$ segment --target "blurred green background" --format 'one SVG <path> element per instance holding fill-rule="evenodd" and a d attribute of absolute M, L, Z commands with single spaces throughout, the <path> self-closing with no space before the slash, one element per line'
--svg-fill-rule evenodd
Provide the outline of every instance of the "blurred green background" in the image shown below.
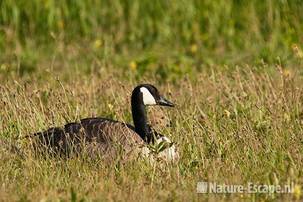
<path fill-rule="evenodd" d="M 168 0 L 85 0 L 30 0 L 0 0 L 0 59 L 2 73 L 15 72 L 20 76 L 33 72 L 38 69 L 59 68 L 80 66 L 86 72 L 91 72 L 94 68 L 93 61 L 97 61 L 99 67 L 106 68 L 110 66 L 122 69 L 133 69 L 139 77 L 150 69 L 164 80 L 172 74 L 183 75 L 200 69 L 205 66 L 220 65 L 248 64 L 252 65 L 263 63 L 270 64 L 279 63 L 295 65 L 299 63 L 297 59 L 302 58 L 303 26 L 303 2 L 299 0 L 252 0 L 248 1 L 240 0 L 180 0 L 176 1 Z"/>

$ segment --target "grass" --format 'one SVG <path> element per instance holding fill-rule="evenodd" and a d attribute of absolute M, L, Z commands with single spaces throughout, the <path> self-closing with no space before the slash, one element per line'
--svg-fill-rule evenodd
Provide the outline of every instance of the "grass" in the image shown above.
<path fill-rule="evenodd" d="M 0 132 L 1 139 L 0 168 L 0 201 L 23 201 L 40 200 L 51 201 L 160 200 L 164 201 L 207 200 L 248 200 L 253 201 L 302 200 L 302 154 L 303 150 L 302 131 L 303 68 L 302 33 L 303 28 L 302 3 L 298 1 L 178 1 L 174 3 L 167 1 L 95 1 L 37 1 L 20 1 L 16 2 L 10 1 L 0 1 Z M 155 128 L 177 143 L 182 158 L 176 165 L 151 164 L 136 161 L 123 165 L 118 162 L 111 165 L 96 160 L 88 160 L 85 155 L 69 159 L 34 156 L 24 136 L 51 126 L 58 126 L 87 117 L 102 116 L 132 123 L 129 98 L 132 88 L 142 82 L 155 84 L 166 96 L 178 104 L 174 109 L 160 109 L 173 127 L 165 127 L 155 122 Z M 251 182 L 258 184 L 295 184 L 295 194 L 196 194 L 197 181 L 205 181 L 229 184 L 244 184 Z M 22 157 L 6 149 L 10 142 L 16 144 L 27 156 Z M 158 107 L 149 108 L 151 116 L 156 116 Z"/>
<path fill-rule="evenodd" d="M 168 52 L 175 49 L 177 53 L 189 51 L 192 45 L 198 47 L 197 51 L 201 56 L 200 60 L 205 64 L 224 64 L 228 63 L 233 64 L 238 63 L 244 60 L 256 63 L 261 57 L 266 63 L 275 63 L 278 55 L 283 61 L 288 61 L 292 55 L 289 53 L 293 44 L 302 44 L 303 17 L 302 13 L 303 5 L 300 0 L 286 1 L 266 1 L 256 0 L 252 1 L 232 0 L 227 2 L 222 0 L 214 2 L 210 0 L 202 1 L 195 0 L 174 2 L 157 0 L 152 2 L 148 1 L 133 0 L 125 2 L 117 0 L 113 3 L 107 0 L 98 1 L 94 0 L 72 2 L 67 0 L 58 2 L 53 0 L 39 1 L 28 1 L 22 0 L 17 2 L 11 1 L 1 1 L 0 24 L 0 51 L 12 56 L 13 49 L 17 56 L 23 57 L 19 47 L 39 48 L 45 44 L 50 53 L 55 51 L 58 40 L 67 43 L 82 41 L 86 46 L 94 43 L 97 47 L 106 45 L 109 49 L 101 51 L 96 51 L 98 57 L 110 56 L 112 61 L 113 54 L 125 55 L 133 53 L 137 55 L 140 50 L 158 52 L 159 49 Z M 35 59 L 35 55 L 27 54 L 26 56 Z"/>
<path fill-rule="evenodd" d="M 143 162 L 132 162 L 126 165 L 115 164 L 109 166 L 101 162 L 88 160 L 82 157 L 67 160 L 47 158 L 34 158 L 27 149 L 28 156 L 24 159 L 10 153 L 1 153 L 1 199 L 8 200 L 46 199 L 51 200 L 57 199 L 68 200 L 72 198 L 91 200 L 136 200 L 140 199 L 161 200 L 194 200 L 211 198 L 260 199 L 295 198 L 295 195 L 264 194 L 240 195 L 197 195 L 195 191 L 196 182 L 204 180 L 232 184 L 244 184 L 248 182 L 275 184 L 285 184 L 292 182 L 299 186 L 302 182 L 302 125 L 302 91 L 299 87 L 303 80 L 292 71 L 286 71 L 276 67 L 267 67 L 266 72 L 249 67 L 238 68 L 232 72 L 214 68 L 211 72 L 200 72 L 194 80 L 180 79 L 178 84 L 170 85 L 169 83 L 156 85 L 179 105 L 176 109 L 164 109 L 171 120 L 173 128 L 162 128 L 162 132 L 178 143 L 182 159 L 175 165 L 149 165 Z M 60 79 L 49 79 L 38 85 L 31 85 L 21 80 L 10 81 L 1 87 L 1 130 L 3 136 L 18 139 L 18 144 L 26 148 L 27 141 L 19 137 L 52 125 L 61 125 L 68 121 L 73 121 L 84 117 L 100 115 L 130 122 L 129 101 L 130 90 L 135 83 L 124 78 L 122 73 L 115 78 L 108 74 L 79 77 L 71 73 L 71 81 L 62 83 Z M 145 78 L 153 83 L 157 83 L 156 78 Z M 269 68 L 272 72 L 267 74 Z"/>

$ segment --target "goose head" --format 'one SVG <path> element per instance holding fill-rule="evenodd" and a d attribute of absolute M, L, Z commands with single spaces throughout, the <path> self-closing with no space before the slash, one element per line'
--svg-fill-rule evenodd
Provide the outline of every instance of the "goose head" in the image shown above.
<path fill-rule="evenodd" d="M 161 147 L 162 148 L 160 152 L 157 152 L 157 156 L 163 159 L 168 161 L 172 161 L 176 160 L 179 156 L 174 144 L 166 137 L 158 133 L 151 128 L 147 123 L 147 119 L 145 110 L 145 106 L 150 106 L 157 105 L 169 107 L 174 107 L 175 105 L 170 101 L 163 97 L 159 92 L 157 88 L 150 84 L 143 84 L 136 86 L 132 93 L 131 101 L 132 107 L 132 113 L 136 131 L 142 138 L 144 140 L 149 144 L 155 145 L 155 148 Z M 147 153 L 151 152 L 149 149 Z"/>
<path fill-rule="evenodd" d="M 172 107 L 176 106 L 173 103 L 162 96 L 160 94 L 157 88 L 154 86 L 150 84 L 142 84 L 140 85 L 139 85 L 133 90 L 132 95 L 132 102 L 137 102 L 135 103 L 143 105 L 145 106 L 158 105 L 163 106 Z"/>

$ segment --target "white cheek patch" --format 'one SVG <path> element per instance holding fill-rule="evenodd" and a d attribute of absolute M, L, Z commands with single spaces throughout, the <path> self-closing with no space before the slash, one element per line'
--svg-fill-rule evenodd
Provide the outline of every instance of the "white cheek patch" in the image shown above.
<path fill-rule="evenodd" d="M 143 104 L 146 105 L 156 105 L 156 102 L 154 98 L 148 89 L 144 87 L 141 87 L 140 90 L 141 94 L 142 92 L 143 100 Z"/>

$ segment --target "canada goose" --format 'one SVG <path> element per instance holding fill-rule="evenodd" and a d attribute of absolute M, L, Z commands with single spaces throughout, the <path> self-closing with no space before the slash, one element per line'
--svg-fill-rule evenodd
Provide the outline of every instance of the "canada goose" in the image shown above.
<path fill-rule="evenodd" d="M 134 126 L 121 122 L 105 118 L 89 118 L 83 119 L 78 123 L 69 123 L 62 127 L 54 127 L 42 132 L 39 132 L 32 135 L 38 137 L 38 145 L 35 141 L 35 149 L 43 147 L 49 150 L 66 154 L 69 154 L 71 148 L 78 150 L 79 145 L 84 142 L 88 152 L 93 155 L 97 154 L 103 158 L 113 160 L 117 158 L 121 151 L 123 152 L 122 159 L 127 161 L 129 157 L 141 155 L 145 156 L 149 156 L 151 151 L 148 145 L 160 144 L 165 143 L 166 147 L 158 153 L 158 156 L 168 161 L 176 160 L 178 156 L 176 149 L 172 142 L 166 137 L 156 132 L 151 126 L 147 124 L 147 117 L 145 109 L 145 106 L 154 105 L 159 105 L 163 106 L 174 107 L 174 104 L 162 97 L 155 86 L 148 84 L 141 84 L 134 88 L 131 97 L 131 107 Z"/>

